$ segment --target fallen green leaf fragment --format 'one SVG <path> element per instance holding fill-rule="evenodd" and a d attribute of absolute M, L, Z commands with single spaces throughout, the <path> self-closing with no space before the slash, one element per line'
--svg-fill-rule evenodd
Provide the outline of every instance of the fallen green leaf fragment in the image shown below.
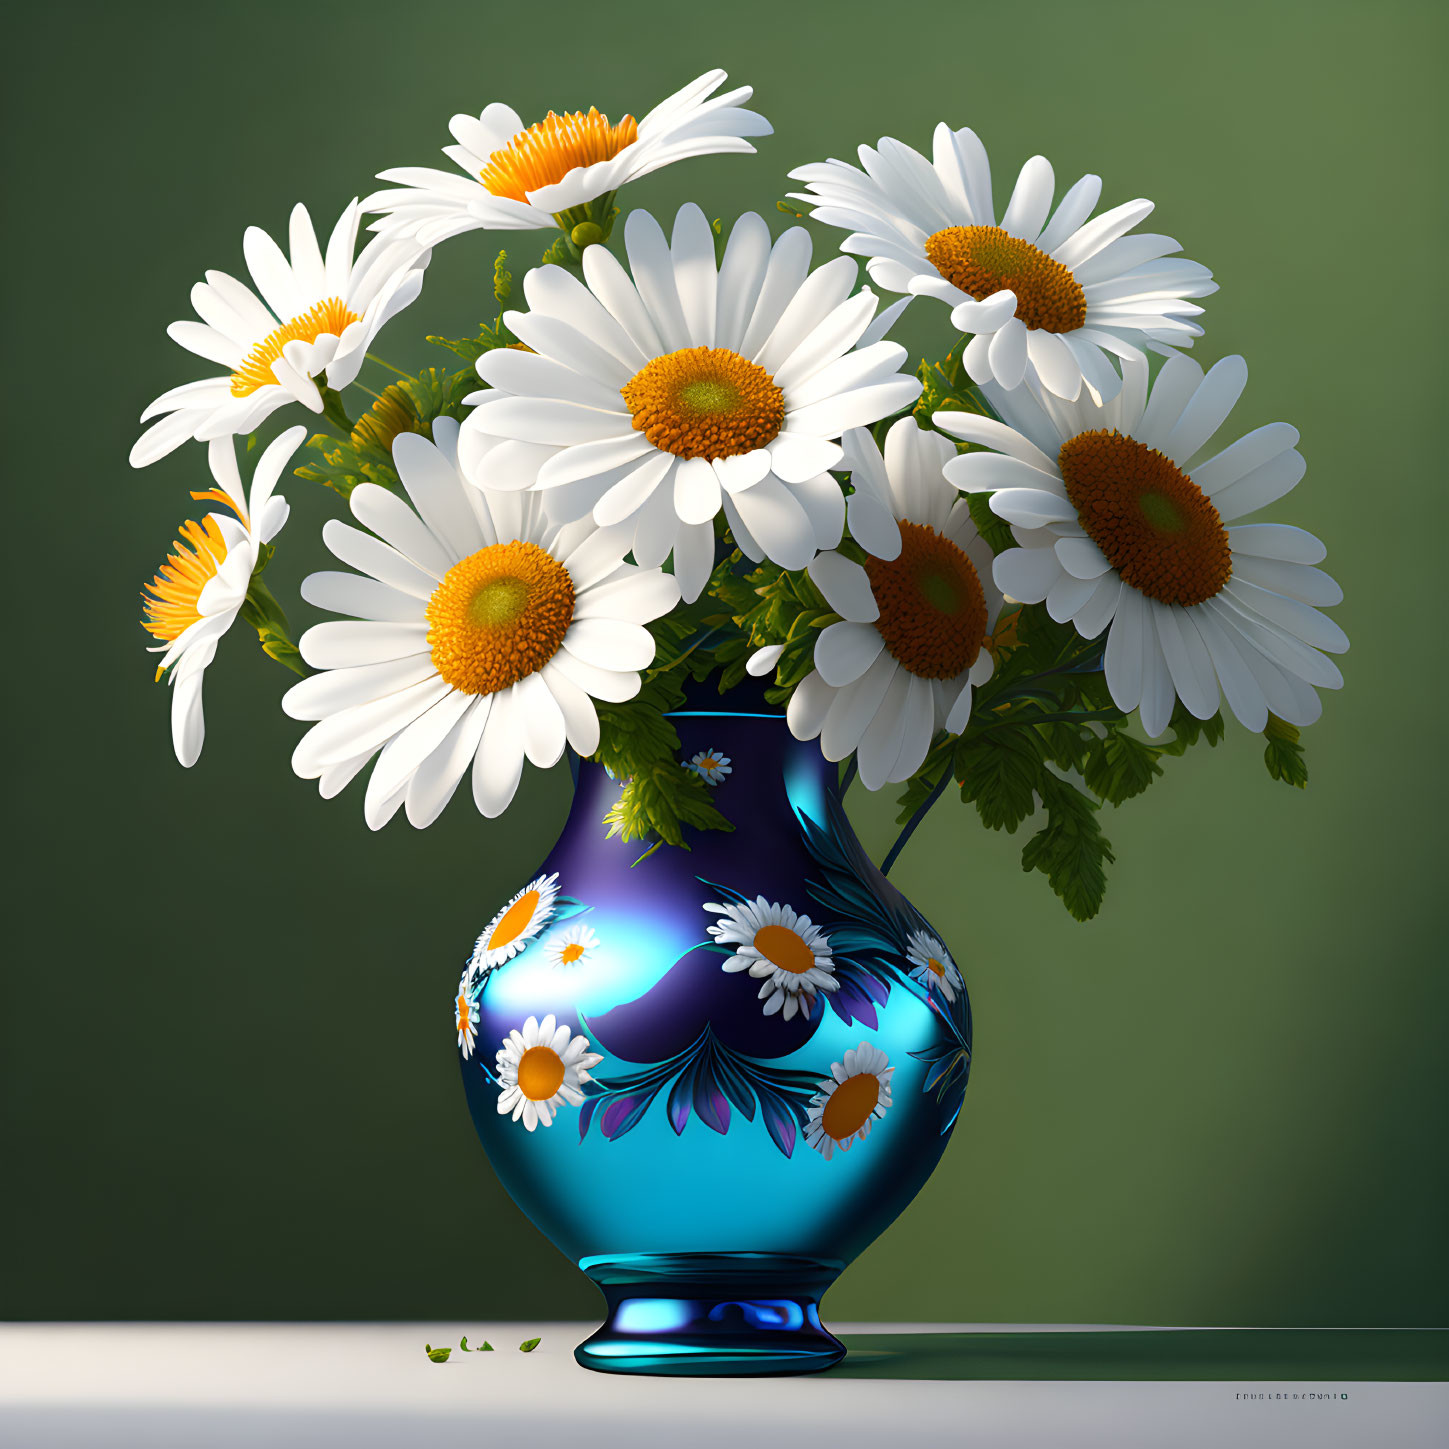
<path fill-rule="evenodd" d="M 473 1351 L 468 1348 L 466 1335 L 461 1337 L 459 1347 L 461 1351 L 466 1352 Z"/>
<path fill-rule="evenodd" d="M 526 1353 L 532 1352 L 542 1341 L 536 1337 L 523 1341 L 520 1345 L 520 1351 Z"/>
<path fill-rule="evenodd" d="M 485 1340 L 481 1346 L 481 1348 L 475 1351 L 494 1351 L 491 1343 Z"/>
<path fill-rule="evenodd" d="M 429 1344 L 425 1344 L 425 1350 L 429 1359 L 433 1362 L 438 1363 L 447 1362 L 452 1351 L 451 1347 L 443 1347 L 435 1349 Z"/>

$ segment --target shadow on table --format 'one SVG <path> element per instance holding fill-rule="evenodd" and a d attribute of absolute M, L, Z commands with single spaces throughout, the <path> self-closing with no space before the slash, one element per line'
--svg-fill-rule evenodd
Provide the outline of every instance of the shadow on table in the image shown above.
<path fill-rule="evenodd" d="M 941 1380 L 1003 1380 L 1326 1381 L 1449 1381 L 1449 1330 L 1352 1329 L 1226 1330 L 876 1334 L 842 1334 L 849 1356 L 828 1375 L 843 1378 Z"/>

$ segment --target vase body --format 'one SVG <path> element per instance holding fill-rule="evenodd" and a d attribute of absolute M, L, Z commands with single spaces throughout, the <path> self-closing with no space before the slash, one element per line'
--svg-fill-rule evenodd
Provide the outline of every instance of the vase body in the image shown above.
<path fill-rule="evenodd" d="M 937 1163 L 959 1111 L 970 1064 L 971 1018 L 963 981 L 934 930 L 873 865 L 849 828 L 836 783 L 837 767 L 789 735 L 783 716 L 748 685 L 727 695 L 697 694 L 674 716 L 683 758 L 730 759 L 711 790 L 734 831 L 689 832 L 689 851 L 607 837 L 603 820 L 622 788 L 599 766 L 581 765 L 571 815 L 550 858 L 499 907 L 458 987 L 459 1052 L 470 1111 L 493 1168 L 518 1205 L 604 1291 L 609 1319 L 576 1353 L 583 1365 L 614 1372 L 702 1374 L 811 1372 L 837 1362 L 845 1350 L 820 1324 L 818 1301 L 832 1281 L 911 1201 Z M 520 1110 L 556 1084 L 536 1063 L 558 1063 L 563 1027 L 587 1073 L 534 1114 Z"/>

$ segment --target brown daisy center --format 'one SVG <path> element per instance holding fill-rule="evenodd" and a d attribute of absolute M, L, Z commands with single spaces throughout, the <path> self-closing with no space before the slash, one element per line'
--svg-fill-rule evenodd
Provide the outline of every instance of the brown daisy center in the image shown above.
<path fill-rule="evenodd" d="M 824 1107 L 821 1119 L 821 1127 L 826 1134 L 838 1141 L 848 1140 L 866 1124 L 879 1102 L 879 1081 L 873 1073 L 861 1073 L 848 1078 L 837 1086 Z"/>
<path fill-rule="evenodd" d="M 438 675 L 457 690 L 473 694 L 492 694 L 540 670 L 559 649 L 574 615 L 575 593 L 572 579 L 564 565 L 533 543 L 516 541 L 485 547 L 452 567 L 430 597 L 425 611 L 429 627 L 427 639 Z"/>
<path fill-rule="evenodd" d="M 1070 270 L 1037 247 L 994 226 L 956 226 L 937 231 L 925 240 L 926 258 L 952 284 L 979 302 L 1003 290 L 1011 290 L 1017 298 L 1016 316 L 1030 329 L 1062 333 L 1074 331 L 1085 325 L 1087 303 L 1082 289 Z"/>
<path fill-rule="evenodd" d="M 764 369 L 728 348 L 694 347 L 652 358 L 620 391 L 633 416 L 633 425 L 657 448 L 680 457 L 713 459 L 748 453 L 769 443 L 777 436 L 784 422 L 783 392 Z"/>
<path fill-rule="evenodd" d="M 766 960 L 779 969 L 791 974 L 799 975 L 808 972 L 815 964 L 814 953 L 798 932 L 781 925 L 771 923 L 759 929 L 754 938 L 754 946 Z"/>
<path fill-rule="evenodd" d="M 1160 452 L 1116 431 L 1098 430 L 1075 435 L 1061 446 L 1058 461 L 1068 497 L 1077 511 L 1079 523 L 1128 585 L 1146 596 L 1165 603 L 1193 606 L 1217 595 L 1231 576 L 1231 555 L 1227 534 L 1215 507 L 1191 478 Z"/>
<path fill-rule="evenodd" d="M 986 635 L 987 612 L 982 584 L 971 561 L 958 545 L 929 527 L 904 520 L 900 523 L 902 547 L 896 560 L 866 559 L 865 568 L 879 613 L 876 625 L 890 654 L 910 673 L 929 679 L 953 679 L 974 664 Z"/>

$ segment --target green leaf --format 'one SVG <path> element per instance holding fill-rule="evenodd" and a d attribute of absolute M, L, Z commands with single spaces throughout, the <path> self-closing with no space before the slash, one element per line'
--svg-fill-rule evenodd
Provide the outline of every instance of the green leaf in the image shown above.
<path fill-rule="evenodd" d="M 1102 835 L 1096 819 L 1097 805 L 1074 787 L 1047 772 L 1042 779 L 1042 796 L 1048 819 L 1044 827 L 1029 840 L 1022 853 L 1022 870 L 1044 872 L 1053 890 L 1076 920 L 1087 921 L 1098 913 L 1106 889 L 1105 865 L 1115 860 L 1108 842 Z"/>
<path fill-rule="evenodd" d="M 435 1363 L 443 1363 L 448 1361 L 452 1351 L 451 1347 L 444 1347 L 435 1349 L 428 1343 L 424 1348 L 428 1358 Z"/>
<path fill-rule="evenodd" d="M 1300 790 L 1306 786 L 1308 775 L 1298 728 L 1270 713 L 1263 735 L 1267 743 L 1264 753 L 1265 764 L 1271 777 Z"/>
<path fill-rule="evenodd" d="M 542 1339 L 536 1337 L 524 1340 L 519 1346 L 519 1350 L 524 1353 L 530 1353 L 537 1348 Z"/>
<path fill-rule="evenodd" d="M 1160 750 L 1120 730 L 1111 730 L 1105 739 L 1095 740 L 1089 748 L 1082 773 L 1086 784 L 1094 793 L 1115 806 L 1142 793 L 1163 772 L 1159 762 Z"/>
<path fill-rule="evenodd" d="M 1017 545 L 1009 524 L 994 513 L 989 506 L 990 495 L 985 493 L 972 493 L 965 495 L 972 519 L 979 534 L 996 555 Z"/>
<path fill-rule="evenodd" d="M 468 1347 L 466 1335 L 461 1337 L 459 1347 L 462 1352 L 471 1352 Z"/>
<path fill-rule="evenodd" d="M 1189 748 L 1203 740 L 1210 746 L 1216 746 L 1224 736 L 1225 728 L 1221 713 L 1217 713 L 1207 720 L 1198 720 L 1177 700 L 1170 721 L 1170 729 L 1174 737 L 1173 741 L 1156 747 L 1164 755 L 1181 756 Z"/>
<path fill-rule="evenodd" d="M 500 250 L 494 264 L 494 297 L 501 307 L 511 296 L 513 276 L 506 268 L 508 254 L 506 250 Z"/>
<path fill-rule="evenodd" d="M 964 734 L 957 743 L 954 765 L 956 777 L 961 783 L 961 799 L 974 803 L 986 827 L 1013 832 L 1035 809 L 1035 793 L 1046 774 L 1043 742 L 1036 730 L 1005 727 Z"/>
<path fill-rule="evenodd" d="M 485 1340 L 479 1349 L 474 1351 L 484 1351 L 489 1352 L 494 1351 L 490 1342 Z"/>

